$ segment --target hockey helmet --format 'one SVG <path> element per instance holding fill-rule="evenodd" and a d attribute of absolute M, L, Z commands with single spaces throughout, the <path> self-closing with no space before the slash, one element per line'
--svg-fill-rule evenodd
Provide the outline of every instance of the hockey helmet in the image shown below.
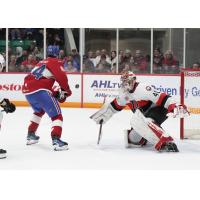
<path fill-rule="evenodd" d="M 133 72 L 129 71 L 126 71 L 122 73 L 121 77 L 121 81 L 124 82 L 128 82 L 134 80 L 136 80 L 136 76 Z"/>
<path fill-rule="evenodd" d="M 57 45 L 49 45 L 47 48 L 47 56 L 57 57 L 59 54 L 59 46 Z"/>
<path fill-rule="evenodd" d="M 136 79 L 136 75 L 132 72 L 130 71 L 127 71 L 123 72 L 120 79 L 121 81 L 122 87 L 126 88 L 127 90 L 131 90 L 132 88 L 133 83 Z"/>

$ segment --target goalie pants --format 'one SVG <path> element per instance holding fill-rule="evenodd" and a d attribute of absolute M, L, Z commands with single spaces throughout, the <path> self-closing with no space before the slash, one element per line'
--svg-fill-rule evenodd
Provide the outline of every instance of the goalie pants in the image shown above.
<path fill-rule="evenodd" d="M 51 136 L 61 137 L 62 129 L 62 125 L 63 119 L 61 111 L 60 106 L 56 98 L 52 96 L 50 92 L 45 90 L 40 90 L 40 91 L 30 94 L 26 95 L 26 98 L 29 103 L 31 106 L 34 112 L 28 129 L 28 132 L 36 132 L 37 129 L 40 123 L 41 119 L 45 112 L 46 113 L 47 113 L 49 117 L 50 117 L 52 121 L 52 125 Z"/>

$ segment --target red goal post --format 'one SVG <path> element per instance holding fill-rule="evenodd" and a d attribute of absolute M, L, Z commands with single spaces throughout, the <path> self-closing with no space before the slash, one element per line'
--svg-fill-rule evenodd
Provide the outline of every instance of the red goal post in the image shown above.
<path fill-rule="evenodd" d="M 200 70 L 196 69 L 191 69 L 185 68 L 187 69 L 182 68 L 181 71 L 181 77 L 180 96 L 180 100 L 181 104 L 185 104 L 187 106 L 190 113 L 190 116 L 180 120 L 180 138 L 183 139 L 187 138 L 190 139 L 200 139 Z"/>

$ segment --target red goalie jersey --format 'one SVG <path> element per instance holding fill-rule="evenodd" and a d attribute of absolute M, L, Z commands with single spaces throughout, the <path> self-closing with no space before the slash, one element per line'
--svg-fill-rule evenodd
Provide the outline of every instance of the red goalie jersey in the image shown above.
<path fill-rule="evenodd" d="M 63 62 L 60 60 L 56 58 L 48 57 L 48 58 L 39 62 L 31 72 L 30 74 L 29 74 L 25 77 L 24 82 L 23 93 L 28 94 L 36 92 L 40 90 L 47 90 L 53 92 L 52 89 L 53 86 L 56 80 L 58 83 L 62 90 L 63 90 L 67 92 L 67 96 L 71 96 L 71 91 L 68 84 L 68 80 L 63 68 Z"/>

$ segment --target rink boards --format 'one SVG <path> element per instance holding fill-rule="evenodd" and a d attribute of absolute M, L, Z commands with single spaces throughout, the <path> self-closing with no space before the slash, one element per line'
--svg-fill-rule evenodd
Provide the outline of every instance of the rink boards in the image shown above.
<path fill-rule="evenodd" d="M 85 74 L 80 73 L 76 74 L 67 74 L 69 82 L 70 87 L 72 91 L 72 96 L 66 100 L 68 101 L 60 105 L 66 107 L 80 107 L 95 108 L 100 107 L 102 103 L 105 95 L 106 97 L 106 101 L 109 101 L 116 97 L 117 97 L 120 84 L 120 75 L 100 74 Z M 0 88 L 1 96 L 6 97 L 10 99 L 18 106 L 28 106 L 28 104 L 23 94 L 22 95 L 23 80 L 27 73 L 0 73 Z M 138 75 L 138 81 L 146 82 L 148 84 L 161 91 L 163 91 L 173 96 L 179 101 L 180 97 L 180 75 L 158 75 Z"/>

